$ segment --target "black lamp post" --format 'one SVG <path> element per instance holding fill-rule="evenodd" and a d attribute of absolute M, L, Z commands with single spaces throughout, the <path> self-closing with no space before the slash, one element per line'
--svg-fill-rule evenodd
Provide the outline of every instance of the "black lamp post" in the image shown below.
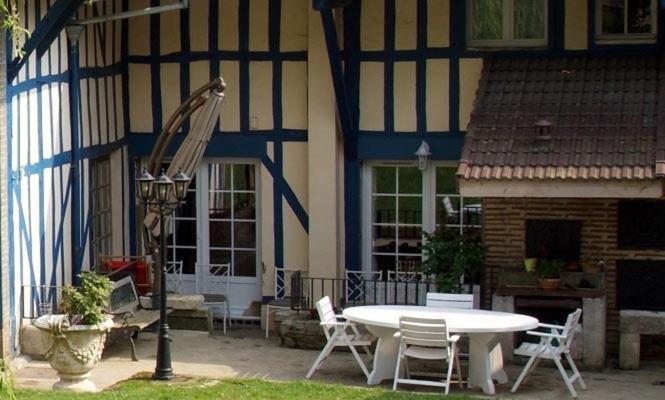
<path fill-rule="evenodd" d="M 146 210 L 149 205 L 157 206 L 159 210 L 160 232 L 160 292 L 158 297 L 160 309 L 160 322 L 156 363 L 153 379 L 160 380 L 171 380 L 174 376 L 171 364 L 169 327 L 167 322 L 166 303 L 167 298 L 166 291 L 166 251 L 164 217 L 164 210 L 174 211 L 186 197 L 186 189 L 190 179 L 181 169 L 171 180 L 162 170 L 160 176 L 156 179 L 144 169 L 142 173 L 136 180 L 138 196 L 145 206 Z M 170 200 L 172 190 L 175 201 Z"/>

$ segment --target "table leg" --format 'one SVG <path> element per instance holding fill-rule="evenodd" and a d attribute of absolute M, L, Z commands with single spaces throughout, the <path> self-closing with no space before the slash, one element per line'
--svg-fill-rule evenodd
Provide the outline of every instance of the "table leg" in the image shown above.
<path fill-rule="evenodd" d="M 468 385 L 470 388 L 475 387 L 480 387 L 487 394 L 495 395 L 494 379 L 501 383 L 507 383 L 507 377 L 503 368 L 503 359 L 501 349 L 497 335 L 490 333 L 469 333 L 470 341 L 469 368 Z"/>
<path fill-rule="evenodd" d="M 383 380 L 394 378 L 399 342 L 395 329 L 385 328 L 370 326 L 366 326 L 369 332 L 378 337 L 378 341 L 373 359 L 373 368 L 367 380 L 367 385 L 379 385 Z"/>

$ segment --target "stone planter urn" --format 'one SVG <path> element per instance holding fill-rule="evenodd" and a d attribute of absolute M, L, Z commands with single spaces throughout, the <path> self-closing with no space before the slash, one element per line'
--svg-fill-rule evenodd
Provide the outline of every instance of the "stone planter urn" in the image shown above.
<path fill-rule="evenodd" d="M 114 326 L 111 318 L 100 324 L 94 325 L 70 325 L 68 319 L 65 315 L 45 315 L 35 320 L 34 325 L 52 338 L 52 343 L 45 356 L 52 368 L 57 371 L 60 380 L 53 385 L 53 389 L 62 389 L 80 392 L 93 392 L 97 391 L 95 384 L 88 379 L 92 369 L 100 359 L 103 351 L 107 332 Z"/>

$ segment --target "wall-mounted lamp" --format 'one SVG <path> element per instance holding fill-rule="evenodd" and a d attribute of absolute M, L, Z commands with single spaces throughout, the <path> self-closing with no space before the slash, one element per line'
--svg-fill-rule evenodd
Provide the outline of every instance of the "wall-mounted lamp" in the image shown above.
<path fill-rule="evenodd" d="M 417 163 L 417 167 L 421 172 L 427 169 L 429 161 L 429 158 L 431 154 L 429 145 L 424 141 L 422 141 L 419 147 L 415 153 Z"/>

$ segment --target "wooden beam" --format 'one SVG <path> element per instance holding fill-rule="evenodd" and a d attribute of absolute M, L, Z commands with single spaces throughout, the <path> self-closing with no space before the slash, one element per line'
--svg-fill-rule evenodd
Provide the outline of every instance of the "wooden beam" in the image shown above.
<path fill-rule="evenodd" d="M 335 9 L 333 8 L 345 7 L 353 3 L 356 0 L 313 0 L 313 8 L 318 11 Z"/>

